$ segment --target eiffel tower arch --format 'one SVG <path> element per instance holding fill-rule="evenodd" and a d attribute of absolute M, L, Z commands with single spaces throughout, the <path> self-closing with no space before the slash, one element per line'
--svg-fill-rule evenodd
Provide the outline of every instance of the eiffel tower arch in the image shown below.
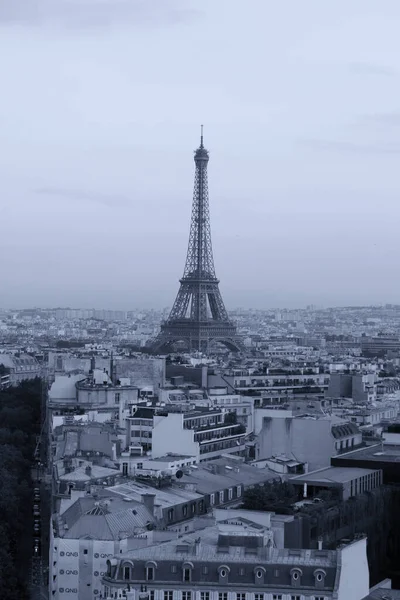
<path fill-rule="evenodd" d="M 204 148 L 202 126 L 200 145 L 194 154 L 195 168 L 194 190 L 189 239 L 186 261 L 183 276 L 180 280 L 180 287 L 168 319 L 161 324 L 161 331 L 152 344 L 153 351 L 172 351 L 179 341 L 186 350 L 208 353 L 217 342 L 222 343 L 231 350 L 236 352 L 242 350 L 242 342 L 237 333 L 235 324 L 229 319 L 219 288 L 219 281 L 216 276 L 212 249 L 209 204 L 207 170 L 209 159 L 209 152 Z"/>

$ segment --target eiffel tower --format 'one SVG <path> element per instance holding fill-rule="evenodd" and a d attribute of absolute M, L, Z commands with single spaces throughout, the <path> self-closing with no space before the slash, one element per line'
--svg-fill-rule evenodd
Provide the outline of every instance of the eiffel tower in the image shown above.
<path fill-rule="evenodd" d="M 201 126 L 201 138 L 200 145 L 194 154 L 195 170 L 194 190 L 188 248 L 183 277 L 180 280 L 180 288 L 168 319 L 161 324 L 161 330 L 153 344 L 153 351 L 173 351 L 179 341 L 190 351 L 209 352 L 215 342 L 220 342 L 233 351 L 239 351 L 243 348 L 235 326 L 229 319 L 219 288 L 219 281 L 216 277 L 212 249 L 209 206 L 207 168 L 209 160 L 209 154 L 203 144 L 203 126 Z"/>

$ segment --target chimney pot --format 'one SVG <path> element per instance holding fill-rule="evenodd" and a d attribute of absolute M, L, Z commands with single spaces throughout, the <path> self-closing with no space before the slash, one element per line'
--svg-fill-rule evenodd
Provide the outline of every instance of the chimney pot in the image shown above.
<path fill-rule="evenodd" d="M 153 517 L 154 515 L 154 510 L 155 500 L 156 494 L 146 493 L 141 495 L 142 501 L 142 502 L 149 511 L 150 512 Z"/>

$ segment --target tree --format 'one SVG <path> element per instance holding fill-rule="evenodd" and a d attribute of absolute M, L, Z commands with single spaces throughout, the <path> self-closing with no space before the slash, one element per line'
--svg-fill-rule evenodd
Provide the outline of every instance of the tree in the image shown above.
<path fill-rule="evenodd" d="M 0 513 L 2 517 L 0 523 L 0 597 L 9 600 L 23 600 L 29 597 L 28 579 L 32 544 L 32 491 L 31 471 L 36 440 L 41 428 L 41 382 L 39 378 L 32 381 L 26 381 L 15 387 L 8 388 L 0 392 Z"/>

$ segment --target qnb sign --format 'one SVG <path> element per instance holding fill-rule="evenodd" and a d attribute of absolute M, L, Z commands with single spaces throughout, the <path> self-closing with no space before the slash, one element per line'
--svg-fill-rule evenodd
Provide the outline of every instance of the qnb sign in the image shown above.
<path fill-rule="evenodd" d="M 61 551 L 60 554 L 60 556 L 69 556 L 78 557 L 78 552 L 67 552 Z"/>
<path fill-rule="evenodd" d="M 78 593 L 78 589 L 76 588 L 59 588 L 59 592 L 62 593 L 72 593 L 76 594 Z"/>
<path fill-rule="evenodd" d="M 95 553 L 94 556 L 95 559 L 101 558 L 101 559 L 113 557 L 115 555 L 112 553 L 106 553 L 98 554 L 100 553 Z"/>

